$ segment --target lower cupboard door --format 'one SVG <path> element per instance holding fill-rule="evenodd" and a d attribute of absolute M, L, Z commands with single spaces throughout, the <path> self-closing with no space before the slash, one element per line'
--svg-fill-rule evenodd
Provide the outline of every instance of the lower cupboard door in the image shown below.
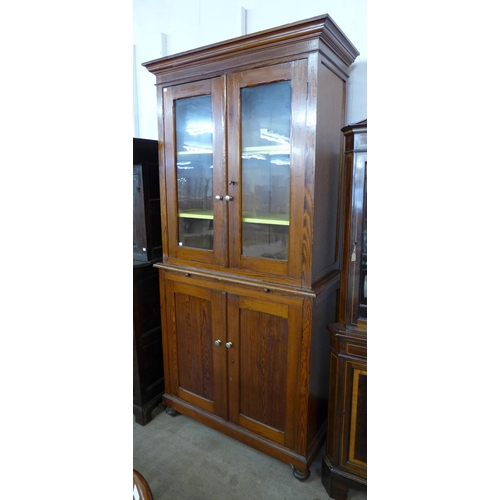
<path fill-rule="evenodd" d="M 226 368 L 227 358 L 225 344 L 226 340 L 225 317 L 225 293 L 189 284 L 167 281 L 167 302 L 169 369 L 171 380 L 171 390 L 173 394 L 190 403 L 223 418 L 227 419 L 227 387 Z"/>
<path fill-rule="evenodd" d="M 345 371 L 344 378 L 346 382 L 346 390 L 345 407 L 343 412 L 344 424 L 344 430 L 342 438 L 346 445 L 342 447 L 342 466 L 359 476 L 367 477 L 367 370 L 366 363 L 359 363 L 348 359 L 345 364 Z"/>
<path fill-rule="evenodd" d="M 232 346 L 227 350 L 228 359 L 229 421 L 288 447 L 293 448 L 298 404 L 298 387 L 297 377 L 299 362 L 301 322 L 301 307 L 296 305 L 228 294 L 228 340 Z"/>

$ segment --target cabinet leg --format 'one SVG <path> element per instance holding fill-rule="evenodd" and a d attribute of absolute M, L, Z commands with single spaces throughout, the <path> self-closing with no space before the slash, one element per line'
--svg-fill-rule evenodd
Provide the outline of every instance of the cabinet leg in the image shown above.
<path fill-rule="evenodd" d="M 329 492 L 330 497 L 334 499 L 335 500 L 346 500 L 348 495 L 349 490 L 348 486 L 342 483 L 338 482 L 332 482 L 330 491 Z"/>
<path fill-rule="evenodd" d="M 367 490 L 366 478 L 359 477 L 345 471 L 340 470 L 331 463 L 329 456 L 325 454 L 322 460 L 322 473 L 321 477 L 322 483 L 330 498 L 337 500 L 347 500 L 349 489 L 352 489 L 366 492 Z"/>
<path fill-rule="evenodd" d="M 174 417 L 180 414 L 180 413 L 173 409 L 174 408 L 166 407 L 166 413 L 172 417 Z"/>
<path fill-rule="evenodd" d="M 310 475 L 310 470 L 308 469 L 304 472 L 301 471 L 292 466 L 293 472 L 294 477 L 300 481 L 303 481 L 307 479 Z"/>
<path fill-rule="evenodd" d="M 152 413 L 157 408 L 158 404 L 161 399 L 161 394 L 151 400 L 147 403 L 143 405 L 135 404 L 133 406 L 133 412 L 135 417 L 135 421 L 139 424 L 143 426 L 147 425 L 153 418 Z"/>

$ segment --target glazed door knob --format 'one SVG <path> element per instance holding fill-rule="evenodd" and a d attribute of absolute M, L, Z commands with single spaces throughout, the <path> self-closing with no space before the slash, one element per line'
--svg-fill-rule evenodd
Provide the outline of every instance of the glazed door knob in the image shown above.
<path fill-rule="evenodd" d="M 216 346 L 220 346 L 221 344 L 221 340 L 216 340 L 215 343 Z"/>
<path fill-rule="evenodd" d="M 231 348 L 232 346 L 232 342 L 227 342 L 226 345 L 227 348 Z"/>

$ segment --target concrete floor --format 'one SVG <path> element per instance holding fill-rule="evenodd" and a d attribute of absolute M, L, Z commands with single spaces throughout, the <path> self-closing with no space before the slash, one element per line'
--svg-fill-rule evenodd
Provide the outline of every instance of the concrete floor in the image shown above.
<path fill-rule="evenodd" d="M 311 476 L 303 483 L 293 477 L 291 467 L 258 451 L 197 422 L 183 415 L 172 417 L 165 412 L 161 404 L 153 413 L 154 419 L 144 427 L 133 421 L 133 465 L 145 478 L 150 486 L 155 500 L 270 500 L 274 499 L 289 500 L 329 500 L 328 495 L 321 482 L 321 460 L 324 453 L 324 446 L 320 451 L 311 467 Z M 348 500 L 366 500 L 366 493 L 349 490 Z"/>

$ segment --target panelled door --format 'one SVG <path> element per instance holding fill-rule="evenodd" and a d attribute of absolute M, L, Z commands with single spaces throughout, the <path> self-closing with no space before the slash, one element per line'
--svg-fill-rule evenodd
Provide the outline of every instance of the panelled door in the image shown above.
<path fill-rule="evenodd" d="M 228 339 L 233 345 L 228 350 L 229 421 L 288 447 L 294 447 L 294 438 L 297 425 L 297 390 L 300 355 L 302 310 L 298 303 L 278 302 L 251 297 L 228 294 Z"/>
<path fill-rule="evenodd" d="M 346 360 L 344 365 L 346 386 L 343 413 L 344 422 L 342 435 L 343 445 L 340 447 L 341 451 L 341 465 L 352 472 L 363 477 L 367 477 L 367 370 L 366 363 Z"/>
<path fill-rule="evenodd" d="M 194 284 L 166 280 L 166 311 L 168 336 L 167 340 L 171 394 L 181 399 L 285 446 L 293 447 L 298 420 L 298 401 L 297 388 L 299 376 L 302 318 L 302 299 L 290 298 L 275 298 L 271 300 L 225 292 Z"/>
<path fill-rule="evenodd" d="M 167 292 L 166 299 L 167 314 L 169 375 L 172 394 L 211 413 L 227 419 L 227 385 L 226 362 L 226 333 L 225 316 L 226 294 L 209 288 L 167 280 L 166 287 Z"/>

